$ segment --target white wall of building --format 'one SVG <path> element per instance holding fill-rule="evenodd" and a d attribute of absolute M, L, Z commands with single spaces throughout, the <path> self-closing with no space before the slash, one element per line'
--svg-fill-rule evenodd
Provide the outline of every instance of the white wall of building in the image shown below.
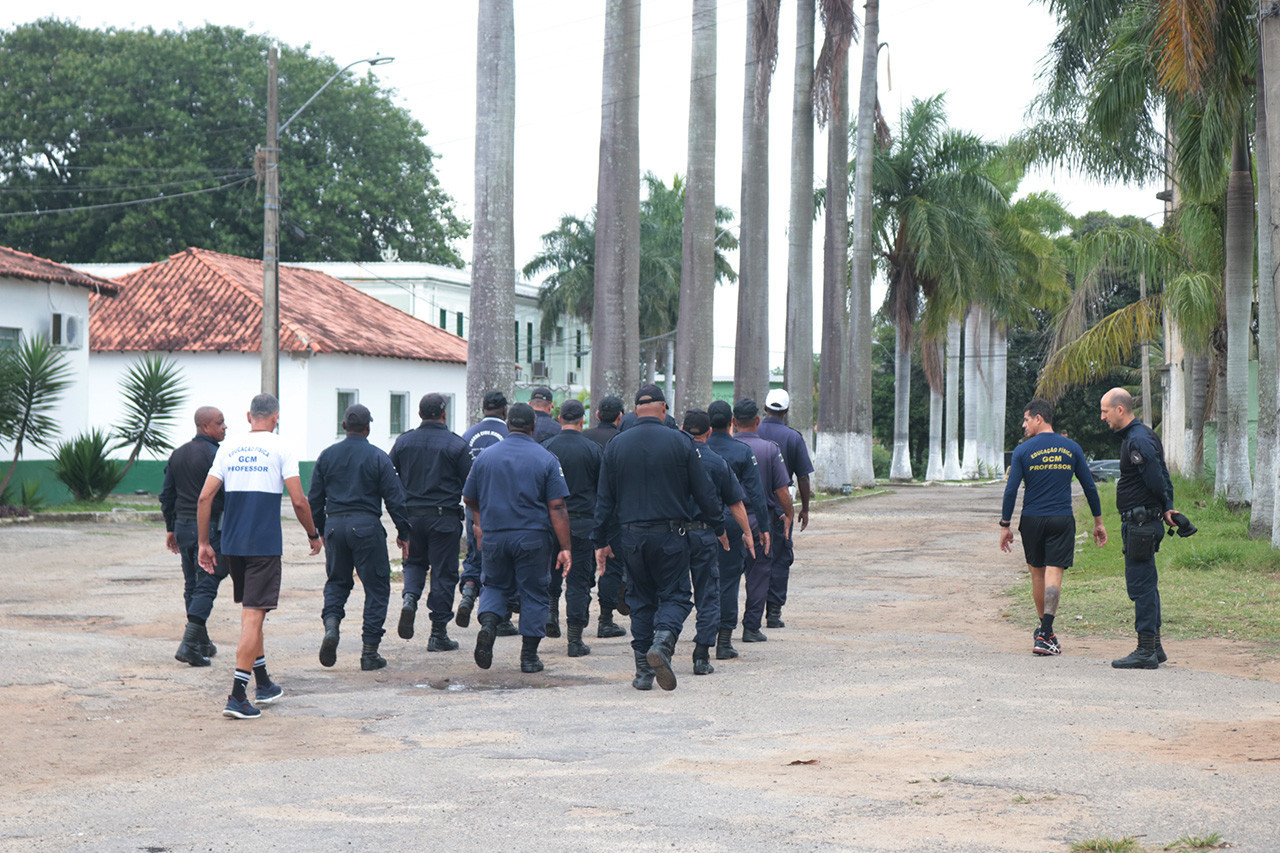
<path fill-rule="evenodd" d="M 90 391 L 88 333 L 88 303 L 90 291 L 82 287 L 57 283 L 7 278 L 0 278 L 0 329 L 18 329 L 24 341 L 36 335 L 50 336 L 53 313 L 59 313 L 65 317 L 75 317 L 78 324 L 78 342 L 74 345 L 64 345 L 60 349 L 68 364 L 71 381 L 51 415 L 60 425 L 60 430 L 53 443 L 68 439 L 90 426 L 87 401 Z M 25 442 L 22 460 L 47 460 L 53 457 L 52 452 Z M 12 457 L 13 447 L 1 441 L 0 446 L 8 457 Z"/>

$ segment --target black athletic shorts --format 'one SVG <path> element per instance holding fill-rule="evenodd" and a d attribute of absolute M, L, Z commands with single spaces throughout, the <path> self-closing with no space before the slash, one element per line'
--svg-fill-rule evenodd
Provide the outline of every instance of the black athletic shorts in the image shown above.
<path fill-rule="evenodd" d="M 1018 525 L 1027 565 L 1038 568 L 1047 566 L 1068 567 L 1073 565 L 1076 526 L 1074 515 L 1056 516 L 1022 516 Z"/>
<path fill-rule="evenodd" d="M 281 581 L 281 556 L 247 556 L 225 555 L 233 585 L 234 601 L 250 609 L 272 610 L 277 608 Z"/>

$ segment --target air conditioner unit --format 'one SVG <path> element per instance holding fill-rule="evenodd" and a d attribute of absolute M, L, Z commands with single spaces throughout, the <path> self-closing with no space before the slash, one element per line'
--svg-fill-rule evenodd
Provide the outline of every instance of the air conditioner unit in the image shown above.
<path fill-rule="evenodd" d="M 53 313 L 51 317 L 50 342 L 54 346 L 70 349 L 80 349 L 83 345 L 85 334 L 83 318 L 75 315 L 62 313 Z"/>
<path fill-rule="evenodd" d="M 536 361 L 531 363 L 531 374 L 533 379 L 549 379 L 548 365 L 543 361 Z"/>

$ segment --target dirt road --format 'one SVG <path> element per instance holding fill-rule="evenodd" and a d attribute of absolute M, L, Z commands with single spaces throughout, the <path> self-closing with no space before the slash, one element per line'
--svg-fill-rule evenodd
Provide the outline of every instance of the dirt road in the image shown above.
<path fill-rule="evenodd" d="M 298 525 L 289 523 L 282 607 L 267 622 L 268 664 L 287 695 L 254 722 L 219 717 L 230 684 L 238 616 L 227 587 L 208 626 L 221 651 L 210 668 L 194 669 L 172 660 L 183 626 L 180 573 L 157 525 L 0 526 L 0 661 L 0 848 L 16 851 L 617 850 L 1065 851 L 1070 841 L 1133 834 L 1155 849 L 1184 835 L 1217 832 L 1238 851 L 1280 851 L 1280 667 L 1223 642 L 1169 643 L 1170 663 L 1157 671 L 1115 672 L 1107 662 L 1131 648 L 1131 637 L 1088 641 L 1071 636 L 1071 589 L 1064 590 L 1061 658 L 1033 658 L 1028 634 L 1008 618 L 1005 590 L 1021 578 L 1018 557 L 997 551 L 998 486 L 913 488 L 825 507 L 797 539 L 787 624 L 704 678 L 691 676 L 689 629 L 677 649 L 679 688 L 671 693 L 631 690 L 632 660 L 626 641 L 589 639 L 592 655 L 569 660 L 562 641 L 544 640 L 545 673 L 520 675 L 516 639 L 499 639 L 492 670 L 478 671 L 471 658 L 475 627 L 453 630 L 462 650 L 428 655 L 424 633 L 405 643 L 390 630 L 382 649 L 391 665 L 372 674 L 359 671 L 359 622 L 348 619 L 336 668 L 318 666 L 323 563 L 308 557 Z M 347 612 L 360 614 L 358 590 Z"/>

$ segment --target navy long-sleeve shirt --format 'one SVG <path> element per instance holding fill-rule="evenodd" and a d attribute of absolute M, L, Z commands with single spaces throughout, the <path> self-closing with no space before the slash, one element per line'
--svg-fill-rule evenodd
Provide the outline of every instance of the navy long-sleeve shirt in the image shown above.
<path fill-rule="evenodd" d="M 1021 515 L 1027 517 L 1073 515 L 1071 482 L 1073 477 L 1080 482 L 1094 518 L 1101 516 L 1100 499 L 1083 452 L 1075 441 L 1053 432 L 1039 433 L 1022 443 L 1013 451 L 1003 503 L 1002 519 L 1010 520 L 1016 501 L 1019 485 L 1025 480 L 1026 486 Z"/>
<path fill-rule="evenodd" d="M 572 527 L 584 527 L 573 523 L 580 520 L 593 519 L 597 500 L 597 488 L 603 453 L 601 446 L 577 430 L 564 429 L 541 444 L 557 458 L 570 493 L 566 503 Z M 585 525 L 588 531 L 577 535 L 589 536 L 589 525 Z"/>
<path fill-rule="evenodd" d="M 736 536 L 742 533 L 727 507 L 744 501 L 744 494 L 740 484 L 724 459 L 704 443 L 695 442 L 694 447 L 711 481 L 721 508 L 720 520 L 724 523 L 726 530 Z M 711 525 L 716 519 L 703 518 L 700 512 L 694 516 Z M 697 507 L 690 501 L 689 512 L 697 513 Z"/>
<path fill-rule="evenodd" d="M 1164 511 L 1173 510 L 1173 488 L 1164 459 L 1162 443 L 1152 430 L 1139 420 L 1135 419 L 1119 433 L 1122 438 L 1120 457 L 1120 477 L 1117 483 L 1116 501 L 1118 510 L 1124 512 L 1139 507 L 1154 507 Z"/>
<path fill-rule="evenodd" d="M 390 453 L 390 459 L 404 487 L 408 515 L 421 515 L 423 510 L 460 507 L 462 489 L 472 464 L 472 457 L 466 441 L 449 430 L 444 423 L 436 421 L 423 421 L 419 427 L 398 437 Z"/>
<path fill-rule="evenodd" d="M 668 429 L 659 418 L 643 417 L 606 445 L 597 493 L 596 524 L 592 537 L 597 548 L 603 548 L 616 538 L 620 525 L 693 520 L 688 506 L 690 497 L 718 536 L 725 531 L 715 491 L 689 436 L 678 429 Z"/>
<path fill-rule="evenodd" d="M 750 447 L 734 438 L 728 431 L 713 430 L 707 441 L 707 446 L 724 459 L 743 489 L 749 522 L 758 530 L 762 520 L 768 518 L 767 503 L 763 488 L 758 462 Z"/>
<path fill-rule="evenodd" d="M 410 532 L 410 523 L 406 510 L 404 490 L 388 455 L 360 435 L 350 435 L 322 451 L 313 470 L 308 498 L 316 530 L 323 534 L 326 517 L 353 514 L 369 514 L 380 517 L 383 502 L 397 530 L 397 539 L 408 541 Z"/>
<path fill-rule="evenodd" d="M 216 453 L 219 443 L 208 436 L 198 433 L 192 440 L 176 449 L 171 456 L 165 471 L 163 484 L 159 499 L 167 531 L 172 533 L 176 519 L 195 520 L 197 503 Z M 224 497 L 224 490 L 220 489 L 212 501 L 211 524 L 216 527 L 221 514 Z"/>

